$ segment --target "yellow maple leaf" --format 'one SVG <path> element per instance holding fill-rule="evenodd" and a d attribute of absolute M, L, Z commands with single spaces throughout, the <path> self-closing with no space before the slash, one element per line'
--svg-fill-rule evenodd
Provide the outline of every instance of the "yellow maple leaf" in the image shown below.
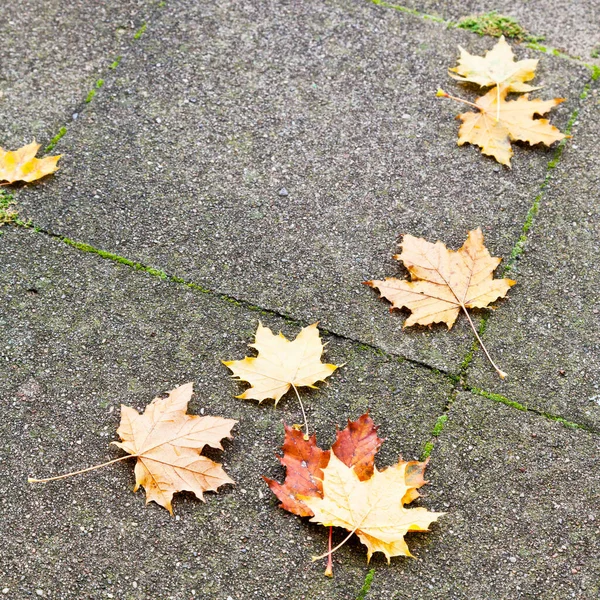
<path fill-rule="evenodd" d="M 410 531 L 428 531 L 429 525 L 445 513 L 430 512 L 423 508 L 408 509 L 404 507 L 405 503 L 414 499 L 414 486 L 407 479 L 407 467 L 409 463 L 402 461 L 381 471 L 375 468 L 373 474 L 369 479 L 361 481 L 355 471 L 355 467 L 348 467 L 331 452 L 329 463 L 323 470 L 323 497 L 312 496 L 302 497 L 302 501 L 313 511 L 314 515 L 311 521 L 327 526 L 343 527 L 352 533 L 356 533 L 363 544 L 367 546 L 367 559 L 369 560 L 374 552 L 384 552 L 389 564 L 391 556 L 412 556 L 404 539 L 405 535 Z"/>
<path fill-rule="evenodd" d="M 194 416 L 186 414 L 187 406 L 193 391 L 193 383 L 188 383 L 172 390 L 166 398 L 155 398 L 142 415 L 132 408 L 123 406 L 120 426 L 117 432 L 123 442 L 111 442 L 138 459 L 135 468 L 136 481 L 135 492 L 142 485 L 146 492 L 146 502 L 154 501 L 173 513 L 171 502 L 174 492 L 191 491 L 202 501 L 204 491 L 215 491 L 222 485 L 235 483 L 223 470 L 221 465 L 200 454 L 205 445 L 222 450 L 220 440 L 231 435 L 231 429 L 238 421 L 211 416 Z"/>
<path fill-rule="evenodd" d="M 549 145 L 566 137 L 559 129 L 549 123 L 548 119 L 533 119 L 534 115 L 544 115 L 552 108 L 565 100 L 560 98 L 545 101 L 536 99 L 530 101 L 527 94 L 513 101 L 506 101 L 507 89 L 494 88 L 485 95 L 476 99 L 474 106 L 480 111 L 463 113 L 457 117 L 463 122 L 459 129 L 458 145 L 469 143 L 479 146 L 484 154 L 492 156 L 500 163 L 510 167 L 510 162 L 513 152 L 510 141 L 518 140 L 534 144 L 541 143 Z"/>
<path fill-rule="evenodd" d="M 483 87 L 494 86 L 501 86 L 512 92 L 528 92 L 539 88 L 523 83 L 534 78 L 538 59 L 527 59 L 515 62 L 513 52 L 502 35 L 496 45 L 483 57 L 472 55 L 463 48 L 459 46 L 461 54 L 456 67 L 449 69 L 451 78 L 461 81 L 475 83 Z"/>
<path fill-rule="evenodd" d="M 260 402 L 266 399 L 275 399 L 275 405 L 291 387 L 297 388 L 303 386 L 314 388 L 316 382 L 323 381 L 337 369 L 337 365 L 321 363 L 321 356 L 324 350 L 317 327 L 318 322 L 304 328 L 292 342 L 280 332 L 277 336 L 268 328 L 259 323 L 255 336 L 255 342 L 249 346 L 258 351 L 258 357 L 246 357 L 242 360 L 232 361 L 222 361 L 233 373 L 233 377 L 251 384 L 250 388 L 236 398 L 254 399 Z"/>
<path fill-rule="evenodd" d="M 461 310 L 465 313 L 474 332 L 491 362 L 495 366 L 484 347 L 471 320 L 467 308 L 485 308 L 496 299 L 504 297 L 508 291 L 516 282 L 507 278 L 494 280 L 493 272 L 501 261 L 499 257 L 492 257 L 484 245 L 482 232 L 479 228 L 469 232 L 466 242 L 458 251 L 449 250 L 442 242 L 431 243 L 421 238 L 405 234 L 401 245 L 402 253 L 393 257 L 404 263 L 411 276 L 411 281 L 389 278 L 364 282 L 369 286 L 379 289 L 381 296 L 391 302 L 393 308 L 408 308 L 412 313 L 403 326 L 426 325 L 443 322 L 451 329 Z M 507 375 L 495 367 L 501 377 Z"/>
<path fill-rule="evenodd" d="M 34 158 L 41 145 L 33 142 L 15 151 L 6 151 L 0 147 L 0 181 L 5 181 L 8 183 L 12 183 L 16 181 L 23 181 L 30 182 L 41 178 L 58 170 L 57 163 L 62 155 L 57 155 L 40 159 Z"/>

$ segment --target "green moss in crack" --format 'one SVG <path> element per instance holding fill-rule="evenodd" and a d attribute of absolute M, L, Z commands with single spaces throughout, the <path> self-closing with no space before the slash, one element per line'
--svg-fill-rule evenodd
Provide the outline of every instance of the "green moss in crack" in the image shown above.
<path fill-rule="evenodd" d="M 0 190 L 0 227 L 6 224 L 18 222 L 18 213 L 16 209 L 16 206 L 13 195 L 3 190 Z"/>
<path fill-rule="evenodd" d="M 434 444 L 432 441 L 428 441 L 425 445 L 423 449 L 423 451 L 421 455 L 421 461 L 423 461 L 427 459 L 430 455 L 434 448 Z"/>
<path fill-rule="evenodd" d="M 122 58 L 122 57 L 120 54 L 109 66 L 109 67 L 111 70 L 115 70 L 119 65 Z"/>
<path fill-rule="evenodd" d="M 67 132 L 67 128 L 63 126 L 64 127 L 61 127 L 59 131 L 52 139 L 49 144 L 48 144 L 44 150 L 44 153 L 48 153 L 52 151 L 58 142 Z"/>
<path fill-rule="evenodd" d="M 91 89 L 93 90 L 90 90 L 85 100 L 85 103 L 90 103 L 93 99 L 95 97 L 96 93 L 95 89 Z"/>
<path fill-rule="evenodd" d="M 136 40 L 140 39 L 146 30 L 147 28 L 147 24 L 145 21 L 136 32 L 133 37 Z"/>
<path fill-rule="evenodd" d="M 472 387 L 468 390 L 475 394 L 486 398 L 494 401 L 500 403 L 504 404 L 510 407 L 524 412 L 528 411 L 527 407 L 517 402 L 510 400 L 502 395 L 488 392 L 476 387 Z"/>
<path fill-rule="evenodd" d="M 544 39 L 544 36 L 533 36 L 513 18 L 499 14 L 496 10 L 480 15 L 474 15 L 463 17 L 456 27 L 471 31 L 480 35 L 487 35 L 497 37 L 503 36 L 520 41 L 527 41 L 535 43 Z"/>
<path fill-rule="evenodd" d="M 436 15 L 432 15 L 424 13 L 422 13 L 415 9 L 410 8 L 405 6 L 393 4 L 389 3 L 384 0 L 370 0 L 375 5 L 393 9 L 402 12 L 414 15 L 430 21 L 441 23 L 446 23 L 445 19 Z M 449 27 L 451 25 L 448 21 Z"/>
<path fill-rule="evenodd" d="M 375 569 L 371 569 L 368 573 L 365 578 L 364 583 L 358 595 L 356 600 L 365 600 L 370 589 L 374 577 Z"/>
<path fill-rule="evenodd" d="M 445 424 L 448 420 L 448 416 L 449 415 L 446 414 L 439 416 L 436 422 L 432 431 L 432 435 L 436 437 L 438 437 L 444 428 Z"/>

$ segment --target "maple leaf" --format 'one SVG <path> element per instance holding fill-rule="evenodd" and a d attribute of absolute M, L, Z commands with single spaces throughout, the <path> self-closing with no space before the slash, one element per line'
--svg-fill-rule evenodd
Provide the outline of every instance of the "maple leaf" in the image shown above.
<path fill-rule="evenodd" d="M 234 482 L 223 470 L 221 465 L 200 454 L 205 446 L 223 450 L 220 440 L 231 435 L 231 429 L 238 421 L 219 417 L 186 415 L 187 405 L 193 393 L 193 383 L 188 383 L 172 390 L 166 398 L 155 398 L 141 415 L 133 408 L 122 406 L 121 424 L 117 431 L 123 442 L 111 442 L 138 459 L 135 468 L 136 481 L 135 492 L 142 485 L 146 492 L 146 503 L 153 501 L 166 508 L 173 515 L 171 500 L 175 492 L 191 491 L 202 501 L 204 491 L 216 491 L 221 485 Z"/>
<path fill-rule="evenodd" d="M 411 276 L 411 281 L 389 278 L 382 280 L 365 281 L 365 284 L 379 290 L 382 297 L 391 302 L 393 308 L 408 308 L 412 314 L 405 322 L 404 327 L 420 324 L 425 325 L 441 322 L 451 329 L 461 310 L 465 313 L 474 332 L 486 355 L 501 377 L 507 376 L 493 362 L 482 343 L 466 308 L 484 308 L 497 299 L 503 297 L 516 282 L 507 278 L 494 280 L 493 272 L 501 261 L 499 257 L 492 257 L 484 245 L 482 232 L 479 228 L 469 232 L 466 242 L 458 251 L 448 250 L 442 242 L 431 243 L 421 238 L 405 234 L 401 245 L 402 253 L 393 257 L 404 263 Z"/>
<path fill-rule="evenodd" d="M 463 48 L 459 46 L 461 54 L 456 67 L 449 69 L 451 77 L 459 81 L 475 83 L 483 87 L 494 86 L 500 86 L 511 92 L 528 92 L 539 88 L 523 83 L 534 78 L 538 59 L 527 59 L 515 62 L 513 51 L 502 35 L 496 45 L 483 57 L 472 55 Z"/>
<path fill-rule="evenodd" d="M 283 484 L 264 477 L 269 486 L 281 502 L 280 507 L 299 516 L 313 516 L 313 520 L 326 525 L 339 526 L 342 520 L 322 516 L 331 509 L 330 503 L 339 504 L 337 497 L 351 489 L 348 495 L 351 503 L 358 502 L 357 506 L 345 506 L 362 524 L 356 523 L 347 529 L 358 534 L 369 547 L 368 559 L 374 551 L 383 551 L 388 557 L 400 554 L 411 556 L 402 537 L 410 530 L 424 531 L 430 522 L 437 519 L 441 514 L 429 513 L 424 509 L 407 510 L 402 507 L 419 497 L 418 489 L 426 483 L 423 474 L 428 462 L 400 461 L 395 466 L 380 472 L 374 467 L 374 458 L 383 441 L 377 436 L 377 429 L 367 412 L 355 421 L 349 421 L 346 428 L 337 432 L 336 440 L 329 452 L 317 447 L 315 435 L 307 441 L 300 432 L 286 426 L 285 430 L 284 455 L 279 459 L 286 468 L 286 477 Z M 399 521 L 396 513 L 383 514 L 388 502 L 396 501 L 403 516 Z M 331 554 L 334 550 L 330 549 L 326 556 L 330 558 L 326 574 L 331 575 Z M 368 503 L 379 511 L 369 517 Z M 365 483 L 367 487 L 354 490 L 356 482 Z M 380 493 L 383 489 L 387 495 L 387 501 Z M 380 533 L 374 531 L 377 520 Z M 395 518 L 393 522 L 386 520 L 390 516 Z"/>
<path fill-rule="evenodd" d="M 294 340 L 290 342 L 281 332 L 275 336 L 271 330 L 259 323 L 255 336 L 255 343 L 248 345 L 258 351 L 258 357 L 246 357 L 242 360 L 230 361 L 222 361 L 233 373 L 233 377 L 251 384 L 250 389 L 235 397 L 245 399 L 254 399 L 260 402 L 266 399 L 274 399 L 276 404 L 291 387 L 297 388 L 303 386 L 314 388 L 316 382 L 323 381 L 337 369 L 337 365 L 321 363 L 321 356 L 324 350 L 317 327 L 318 322 L 303 328 Z"/>
<path fill-rule="evenodd" d="M 223 450 L 220 441 L 226 437 L 231 437 L 231 429 L 238 421 L 211 416 L 195 416 L 186 414 L 187 406 L 193 392 L 193 382 L 172 389 L 165 398 L 157 397 L 146 408 L 142 415 L 134 409 L 122 405 L 121 422 L 117 432 L 123 441 L 111 443 L 126 451 L 128 455 L 78 471 L 45 479 L 29 478 L 29 482 L 46 482 L 90 471 L 131 458 L 138 458 L 135 468 L 136 482 L 134 492 L 141 486 L 146 490 L 146 503 L 153 501 L 164 507 L 173 515 L 171 501 L 175 492 L 191 491 L 202 501 L 204 491 L 216 491 L 221 485 L 234 483 L 219 464 L 200 454 L 205 446 Z"/>
<path fill-rule="evenodd" d="M 338 526 L 357 534 L 362 543 L 368 548 L 367 559 L 369 560 L 374 552 L 384 552 L 389 564 L 391 556 L 412 556 L 404 539 L 405 534 L 411 531 L 428 531 L 429 525 L 445 513 L 435 513 L 423 508 L 406 509 L 404 505 L 411 488 L 406 479 L 407 463 L 402 461 L 381 471 L 375 468 L 372 477 L 362 482 L 353 467 L 348 467 L 332 453 L 328 465 L 323 471 L 323 497 L 307 497 L 303 500 L 315 515 L 310 521 L 327 526 Z"/>
<path fill-rule="evenodd" d="M 34 141 L 33 142 L 15 151 L 6 151 L 0 147 L 0 181 L 5 181 L 10 184 L 16 181 L 23 181 L 30 182 L 41 178 L 58 170 L 57 162 L 62 156 L 58 155 L 38 159 L 34 157 L 41 146 Z"/>
<path fill-rule="evenodd" d="M 330 452 L 317 447 L 315 434 L 307 440 L 300 431 L 285 425 L 285 439 L 282 447 L 283 456 L 278 458 L 286 470 L 286 477 L 283 484 L 268 478 L 262 477 L 281 502 L 280 507 L 299 516 L 309 516 L 313 514 L 300 497 L 313 496 L 322 497 L 322 469 L 328 464 Z M 377 429 L 367 412 L 355 421 L 349 421 L 346 428 L 337 432 L 337 438 L 331 449 L 345 465 L 355 468 L 360 479 L 367 479 L 372 475 L 374 467 L 374 457 L 383 441 L 377 435 Z"/>
<path fill-rule="evenodd" d="M 459 129 L 458 146 L 469 143 L 479 146 L 484 154 L 492 156 L 500 163 L 510 167 L 510 162 L 513 152 L 510 141 L 517 140 L 527 142 L 532 145 L 539 143 L 549 145 L 566 137 L 559 129 L 549 123 L 548 119 L 534 119 L 534 115 L 543 115 L 565 100 L 560 98 L 545 101 L 537 99 L 530 100 L 527 94 L 513 101 L 506 101 L 507 90 L 494 88 L 486 94 L 476 99 L 475 104 L 467 103 L 477 108 L 479 112 L 467 112 L 457 116 L 463 122 Z M 446 97 L 461 101 L 443 92 Z"/>
<path fill-rule="evenodd" d="M 280 501 L 280 507 L 294 514 L 301 516 L 313 516 L 312 512 L 298 496 L 322 496 L 321 480 L 323 476 L 322 469 L 328 464 L 330 452 L 323 450 L 317 446 L 314 433 L 307 441 L 301 431 L 285 425 L 285 439 L 282 447 L 283 457 L 278 457 L 281 463 L 286 469 L 286 477 L 283 484 L 263 476 L 270 488 Z"/>

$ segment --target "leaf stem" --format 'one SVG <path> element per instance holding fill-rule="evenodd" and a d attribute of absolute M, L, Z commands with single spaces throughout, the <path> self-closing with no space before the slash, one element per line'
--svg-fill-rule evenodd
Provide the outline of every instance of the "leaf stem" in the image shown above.
<path fill-rule="evenodd" d="M 332 549 L 330 548 L 327 553 L 325 553 L 319 556 L 313 556 L 312 561 L 314 562 L 321 559 L 331 555 L 347 542 L 350 538 L 357 530 L 359 526 L 355 527 L 346 537 L 342 542 Z"/>
<path fill-rule="evenodd" d="M 301 411 L 303 416 L 305 429 L 304 439 L 307 440 L 309 439 L 309 430 L 306 416 L 303 404 L 297 389 L 295 385 L 293 383 L 291 384 L 295 392 L 300 405 Z"/>
<path fill-rule="evenodd" d="M 28 478 L 28 483 L 43 483 L 47 482 L 61 479 L 80 474 L 100 468 L 121 461 L 132 458 L 137 458 L 137 455 L 126 455 L 121 457 L 111 460 L 107 462 L 90 467 L 80 470 L 76 471 L 53 477 L 42 479 Z"/>
<path fill-rule="evenodd" d="M 501 379 L 505 379 L 507 373 L 503 372 L 494 362 L 488 352 L 480 337 L 468 312 L 464 304 L 461 303 L 461 307 L 466 315 L 477 340 L 479 343 L 489 361 L 499 375 Z"/>
<path fill-rule="evenodd" d="M 440 89 L 439 91 L 438 89 L 437 96 L 440 97 L 449 98 L 459 102 L 461 102 L 471 106 L 475 108 L 481 112 L 483 110 L 477 104 L 467 101 L 458 97 L 453 96 L 444 91 Z"/>
<path fill-rule="evenodd" d="M 333 577 L 332 551 L 332 534 L 333 526 L 330 526 L 329 529 L 328 553 L 328 560 L 326 569 L 324 575 L 329 577 Z"/>

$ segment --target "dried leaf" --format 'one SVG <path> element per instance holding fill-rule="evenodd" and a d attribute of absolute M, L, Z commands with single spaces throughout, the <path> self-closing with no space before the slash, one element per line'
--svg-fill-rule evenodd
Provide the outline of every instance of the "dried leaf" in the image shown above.
<path fill-rule="evenodd" d="M 384 552 L 389 564 L 390 557 L 399 555 L 412 556 L 404 539 L 407 531 L 428 531 L 429 525 L 445 513 L 432 513 L 423 508 L 405 509 L 404 504 L 411 491 L 406 475 L 408 463 L 402 461 L 381 471 L 375 469 L 372 477 L 362 482 L 353 468 L 347 466 L 332 453 L 328 465 L 323 471 L 323 497 L 308 497 L 303 500 L 315 515 L 310 521 L 327 526 L 337 526 L 356 533 L 361 541 L 368 549 L 367 557 L 369 561 L 374 552 Z"/>
<path fill-rule="evenodd" d="M 287 426 L 281 462 L 287 469 L 286 478 L 283 484 L 264 478 L 281 502 L 281 508 L 300 516 L 315 516 L 314 521 L 329 525 L 342 526 L 351 531 L 355 530 L 369 549 L 369 558 L 374 551 L 382 551 L 388 557 L 400 554 L 410 555 L 402 537 L 409 530 L 425 531 L 429 523 L 437 519 L 441 514 L 429 513 L 424 509 L 407 510 L 402 507 L 419 497 L 418 489 L 426 483 L 423 474 L 428 462 L 400 461 L 395 466 L 380 472 L 374 467 L 374 458 L 383 441 L 377 436 L 377 428 L 368 414 L 364 414 L 355 421 L 350 421 L 345 429 L 337 432 L 337 438 L 330 451 L 323 451 L 316 444 L 315 435 L 306 441 L 300 433 Z M 369 518 L 369 503 L 377 512 L 377 519 Z M 340 502 L 339 496 L 348 494 L 347 502 Z M 347 513 L 351 513 L 360 523 L 351 521 Z M 390 510 L 391 503 L 397 504 L 397 509 Z M 366 483 L 366 487 L 357 487 L 357 483 Z M 325 523 L 325 514 L 331 522 Z"/>
<path fill-rule="evenodd" d="M 448 330 L 452 327 L 461 309 L 486 307 L 495 300 L 505 296 L 507 292 L 516 282 L 509 279 L 493 279 L 493 273 L 502 258 L 492 257 L 483 244 L 483 235 L 480 228 L 469 232 L 467 242 L 457 251 L 448 250 L 442 242 L 431 243 L 411 235 L 405 235 L 401 245 L 402 253 L 393 257 L 404 263 L 412 277 L 411 281 L 388 278 L 383 281 L 374 280 L 365 282 L 369 286 L 379 289 L 381 295 L 392 303 L 393 308 L 408 308 L 412 313 L 405 323 L 405 327 L 418 324 L 427 325 L 439 322 L 446 323 Z"/>
<path fill-rule="evenodd" d="M 463 122 L 459 129 L 458 145 L 469 143 L 479 146 L 484 154 L 492 156 L 500 163 L 509 166 L 513 152 L 510 141 L 517 140 L 527 142 L 532 145 L 542 143 L 548 146 L 566 137 L 546 119 L 533 119 L 534 115 L 543 115 L 565 100 L 560 98 L 544 101 L 538 99 L 530 100 L 527 94 L 513 101 L 506 101 L 507 88 L 494 88 L 483 96 L 478 98 L 475 103 L 480 112 L 461 113 L 458 117 Z"/>
<path fill-rule="evenodd" d="M 219 464 L 200 454 L 205 446 L 222 449 L 220 441 L 226 437 L 231 437 L 231 429 L 238 421 L 219 417 L 186 415 L 187 405 L 193 393 L 193 383 L 188 383 L 172 390 L 166 398 L 155 398 L 142 414 L 131 408 L 123 406 L 120 426 L 117 432 L 123 441 L 113 443 L 138 459 L 135 468 L 136 481 L 135 492 L 142 485 L 146 491 L 146 502 L 154 501 L 173 514 L 171 502 L 174 492 L 191 491 L 202 501 L 204 491 L 216 491 L 221 485 L 235 483 L 223 470 Z"/>
<path fill-rule="evenodd" d="M 449 69 L 451 77 L 459 81 L 475 83 L 483 87 L 494 86 L 498 85 L 512 92 L 528 92 L 539 88 L 523 83 L 534 78 L 538 60 L 534 59 L 528 59 L 515 62 L 513 52 L 502 35 L 494 48 L 486 53 L 485 57 L 472 55 L 460 46 L 459 47 L 461 53 L 457 67 Z"/>
<path fill-rule="evenodd" d="M 303 386 L 314 388 L 316 382 L 323 381 L 336 370 L 339 366 L 321 363 L 321 356 L 324 350 L 316 323 L 302 329 L 294 341 L 289 341 L 281 332 L 275 336 L 271 330 L 259 323 L 255 338 L 255 343 L 249 345 L 258 351 L 258 357 L 247 357 L 242 360 L 232 361 L 223 361 L 237 379 L 248 382 L 252 386 L 236 398 L 259 400 L 259 403 L 266 399 L 274 399 L 276 404 L 283 395 L 293 386 L 297 388 Z"/>
<path fill-rule="evenodd" d="M 322 493 L 321 481 L 323 476 L 322 469 L 328 464 L 330 452 L 321 450 L 316 444 L 316 436 L 312 435 L 309 440 L 305 439 L 302 432 L 286 425 L 285 430 L 285 440 L 282 447 L 283 456 L 278 458 L 286 470 L 286 477 L 283 485 L 272 479 L 263 477 L 273 492 L 281 502 L 280 507 L 299 516 L 312 516 L 312 512 L 298 496 L 308 497 L 313 496 L 321 497 Z"/>
<path fill-rule="evenodd" d="M 367 412 L 355 421 L 348 420 L 348 425 L 344 430 L 338 431 L 336 440 L 331 449 L 341 461 L 349 467 L 353 467 L 360 480 L 365 480 L 372 476 L 374 469 L 374 457 L 383 442 L 377 435 L 377 428 Z"/>
<path fill-rule="evenodd" d="M 389 278 L 364 282 L 380 291 L 381 297 L 391 302 L 393 308 L 408 308 L 412 313 L 403 326 L 429 325 L 443 321 L 450 330 L 462 308 L 467 317 L 476 337 L 491 363 L 502 379 L 507 375 L 494 364 L 483 344 L 467 312 L 467 308 L 484 308 L 497 299 L 503 297 L 516 282 L 507 278 L 494 280 L 493 273 L 502 258 L 492 257 L 483 244 L 483 234 L 479 228 L 469 232 L 466 243 L 457 251 L 448 250 L 442 242 L 431 243 L 421 238 L 405 234 L 401 245 L 402 253 L 393 257 L 404 263 L 411 276 L 411 281 Z"/>
<path fill-rule="evenodd" d="M 313 496 L 322 497 L 322 469 L 328 464 L 330 451 L 324 451 L 317 446 L 315 434 L 307 440 L 300 430 L 285 425 L 285 440 L 282 447 L 283 456 L 278 458 L 286 470 L 286 477 L 283 484 L 268 478 L 262 477 L 281 502 L 281 508 L 300 516 L 312 516 L 312 512 L 299 497 Z M 354 466 L 360 479 L 367 479 L 372 475 L 374 466 L 374 457 L 383 440 L 377 437 L 377 429 L 367 412 L 355 421 L 349 421 L 346 428 L 337 432 L 337 438 L 331 449 L 349 467 Z"/>
<path fill-rule="evenodd" d="M 57 155 L 40 159 L 34 158 L 40 147 L 35 141 L 15 151 L 6 151 L 0 147 L 0 181 L 5 181 L 8 183 L 12 183 L 16 181 L 23 181 L 30 182 L 41 178 L 58 170 L 57 162 L 62 155 Z"/>

